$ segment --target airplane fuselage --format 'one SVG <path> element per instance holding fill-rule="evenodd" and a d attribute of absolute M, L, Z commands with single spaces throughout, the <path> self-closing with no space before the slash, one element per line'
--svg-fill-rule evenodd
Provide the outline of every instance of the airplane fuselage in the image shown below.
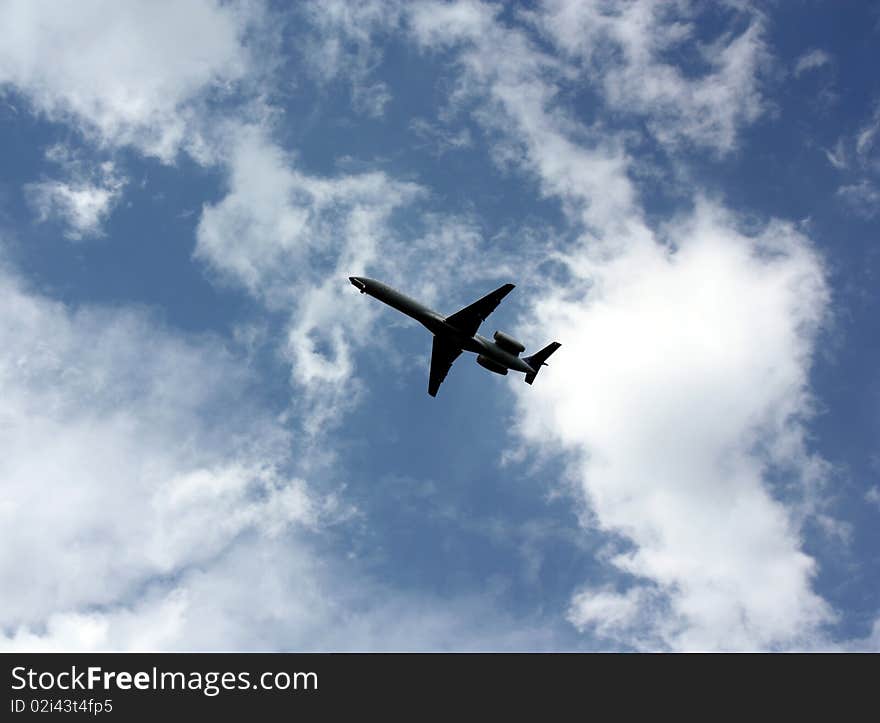
<path fill-rule="evenodd" d="M 363 293 L 370 295 L 421 323 L 435 336 L 439 336 L 460 349 L 486 357 L 507 369 L 532 374 L 536 371 L 520 357 L 507 351 L 494 342 L 478 334 L 468 335 L 446 321 L 446 317 L 382 282 L 365 277 L 350 277 L 351 283 Z"/>

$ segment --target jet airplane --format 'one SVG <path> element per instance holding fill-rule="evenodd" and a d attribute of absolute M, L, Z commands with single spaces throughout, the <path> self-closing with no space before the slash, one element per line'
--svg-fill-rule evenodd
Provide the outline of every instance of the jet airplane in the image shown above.
<path fill-rule="evenodd" d="M 421 323 L 434 335 L 429 377 L 428 394 L 434 397 L 453 363 L 463 351 L 475 352 L 477 363 L 494 373 L 505 375 L 511 370 L 523 372 L 527 383 L 531 385 L 547 358 L 560 347 L 559 343 L 553 342 L 531 356 L 519 357 L 526 348 L 519 341 L 500 331 L 495 332 L 492 341 L 477 333 L 479 326 L 495 309 L 503 298 L 515 287 L 512 283 L 505 284 L 475 302 L 448 316 L 444 316 L 382 282 L 366 277 L 350 276 L 349 280 L 361 293 L 370 295 Z"/>

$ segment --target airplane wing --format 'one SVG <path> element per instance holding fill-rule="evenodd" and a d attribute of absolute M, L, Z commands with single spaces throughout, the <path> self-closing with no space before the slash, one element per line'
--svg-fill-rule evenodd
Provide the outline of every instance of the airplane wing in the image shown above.
<path fill-rule="evenodd" d="M 433 341 L 428 392 L 430 396 L 435 397 L 440 385 L 443 381 L 456 358 L 462 353 L 462 350 L 455 347 L 440 338 L 435 336 Z"/>
<path fill-rule="evenodd" d="M 482 322 L 493 312 L 503 298 L 514 288 L 514 284 L 507 283 L 475 302 L 446 318 L 447 322 L 469 336 L 474 336 Z"/>

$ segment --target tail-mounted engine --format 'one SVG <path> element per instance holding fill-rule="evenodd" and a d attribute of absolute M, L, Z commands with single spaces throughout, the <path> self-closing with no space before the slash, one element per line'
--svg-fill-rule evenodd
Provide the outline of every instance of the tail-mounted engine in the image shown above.
<path fill-rule="evenodd" d="M 483 355 L 479 355 L 476 359 L 477 363 L 483 367 L 497 374 L 504 375 L 508 375 L 508 369 L 489 358 Z"/>
<path fill-rule="evenodd" d="M 500 331 L 496 331 L 494 334 L 494 340 L 498 346 L 508 352 L 517 356 L 525 349 L 525 346 L 515 339 Z"/>

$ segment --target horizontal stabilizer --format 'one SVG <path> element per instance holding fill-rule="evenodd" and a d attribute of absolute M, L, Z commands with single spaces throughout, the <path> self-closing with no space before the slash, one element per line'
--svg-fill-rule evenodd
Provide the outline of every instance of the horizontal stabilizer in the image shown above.
<path fill-rule="evenodd" d="M 553 342 L 548 345 L 536 353 L 528 357 L 523 360 L 536 371 L 526 374 L 525 379 L 526 383 L 531 385 L 543 365 L 547 365 L 545 360 L 556 351 L 562 345 L 557 342 Z"/>

